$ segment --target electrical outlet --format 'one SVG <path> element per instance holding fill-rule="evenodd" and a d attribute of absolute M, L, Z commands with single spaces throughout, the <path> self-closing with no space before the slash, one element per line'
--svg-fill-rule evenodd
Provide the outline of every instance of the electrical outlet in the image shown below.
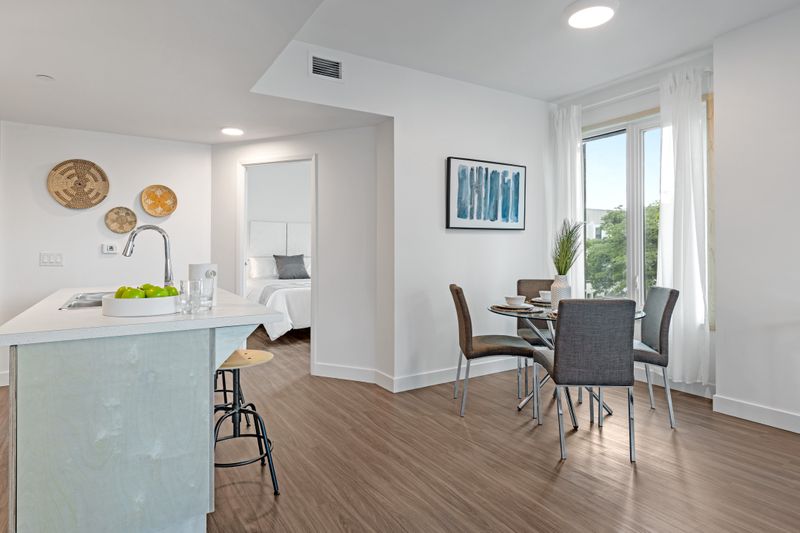
<path fill-rule="evenodd" d="M 117 245 L 112 243 L 108 243 L 110 244 L 102 244 L 101 246 L 101 250 L 102 254 L 109 255 L 113 255 L 117 254 Z"/>
<path fill-rule="evenodd" d="M 52 252 L 39 252 L 39 265 L 45 267 L 63 267 L 63 257 L 62 253 Z"/>

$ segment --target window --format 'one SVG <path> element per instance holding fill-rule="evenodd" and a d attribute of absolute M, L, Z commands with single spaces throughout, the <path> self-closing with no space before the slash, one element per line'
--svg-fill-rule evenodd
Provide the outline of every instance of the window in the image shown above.
<path fill-rule="evenodd" d="M 584 252 L 585 262 L 586 296 L 590 298 L 615 297 L 628 297 L 643 303 L 648 289 L 655 284 L 657 267 L 661 156 L 661 130 L 656 119 L 628 123 L 606 131 L 596 131 L 584 140 L 583 147 L 586 233 Z"/>

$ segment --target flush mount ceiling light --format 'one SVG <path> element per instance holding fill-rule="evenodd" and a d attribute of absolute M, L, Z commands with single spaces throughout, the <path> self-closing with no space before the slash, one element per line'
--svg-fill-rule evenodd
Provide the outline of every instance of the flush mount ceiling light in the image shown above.
<path fill-rule="evenodd" d="M 231 127 L 226 127 L 221 129 L 221 133 L 225 135 L 232 136 L 239 136 L 243 135 L 244 131 L 242 129 Z"/>
<path fill-rule="evenodd" d="M 579 0 L 569 5 L 565 10 L 565 15 L 568 23 L 571 27 L 579 29 L 588 29 L 603 25 L 612 19 L 619 6 L 619 0 Z"/>

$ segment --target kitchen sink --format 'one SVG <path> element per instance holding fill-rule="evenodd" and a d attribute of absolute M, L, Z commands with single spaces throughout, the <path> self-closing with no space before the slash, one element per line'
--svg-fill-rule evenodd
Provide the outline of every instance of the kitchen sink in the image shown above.
<path fill-rule="evenodd" d="M 71 310 L 96 307 L 102 307 L 102 297 L 108 294 L 113 294 L 113 292 L 90 292 L 86 293 L 79 293 L 74 295 L 63 305 L 58 310 Z"/>

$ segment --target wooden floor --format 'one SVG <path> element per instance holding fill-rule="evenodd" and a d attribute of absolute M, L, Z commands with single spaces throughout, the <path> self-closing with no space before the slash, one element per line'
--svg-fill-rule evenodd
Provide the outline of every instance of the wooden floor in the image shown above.
<path fill-rule="evenodd" d="M 515 372 L 472 379 L 466 418 L 459 418 L 449 383 L 395 395 L 373 385 L 309 376 L 309 334 L 294 332 L 271 344 L 261 329 L 249 340 L 250 347 L 271 349 L 275 360 L 242 373 L 246 396 L 264 415 L 273 444 L 282 495 L 273 497 L 268 470 L 258 465 L 216 471 L 216 511 L 208 517 L 209 532 L 320 531 L 506 532 L 521 531 L 800 531 L 800 436 L 711 412 L 710 401 L 674 392 L 678 429 L 669 430 L 662 389 L 657 387 L 657 410 L 649 409 L 645 386 L 636 385 L 636 436 L 638 461 L 634 467 L 628 459 L 625 401 L 622 391 L 606 390 L 606 399 L 616 411 L 602 430 L 588 423 L 588 404 L 576 407 L 581 429 L 567 432 L 569 460 L 560 462 L 555 410 L 549 384 L 543 391 L 544 426 L 532 425 L 529 410 L 516 412 Z M 232 460 L 237 453 L 255 453 L 253 442 L 235 444 L 217 453 L 217 460 Z M 0 440 L 2 498 L 5 502 L 7 442 Z M 0 423 L 6 424 L 7 392 L 0 397 Z"/>

